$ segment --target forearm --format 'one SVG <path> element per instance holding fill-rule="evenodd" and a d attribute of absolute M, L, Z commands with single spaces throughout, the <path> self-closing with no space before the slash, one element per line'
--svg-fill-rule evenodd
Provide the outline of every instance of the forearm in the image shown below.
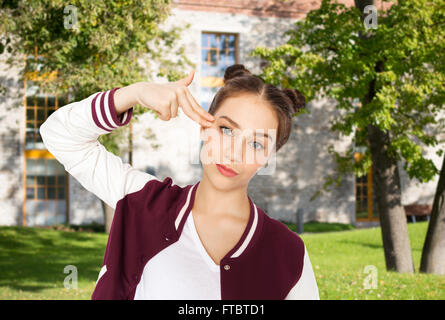
<path fill-rule="evenodd" d="M 114 89 L 95 93 L 84 99 L 61 107 L 51 114 L 39 128 L 43 142 L 48 150 L 81 185 L 104 201 L 110 206 L 114 208 L 118 200 L 128 193 L 138 190 L 149 180 L 155 177 L 144 172 L 133 169 L 129 164 L 123 162 L 121 158 L 108 151 L 96 140 L 100 135 L 109 133 L 114 129 L 125 126 L 132 120 L 132 108 L 124 106 L 132 103 L 131 99 L 127 96 L 132 90 L 126 87 L 121 90 L 123 102 L 118 105 L 122 108 L 127 108 L 126 112 L 121 114 L 122 119 L 118 119 L 110 101 L 110 94 L 120 91 L 120 89 L 113 91 Z"/>
<path fill-rule="evenodd" d="M 67 171 L 90 155 L 90 151 L 98 146 L 97 140 L 100 135 L 109 133 L 115 129 L 124 126 L 130 122 L 132 115 L 132 108 L 121 114 L 121 120 L 112 109 L 113 103 L 109 103 L 113 89 L 101 92 L 97 92 L 82 100 L 70 103 L 59 108 L 49 116 L 39 128 L 39 132 L 46 147 L 58 161 L 64 165 Z"/>
<path fill-rule="evenodd" d="M 135 83 L 121 88 L 115 91 L 114 96 L 114 103 L 116 111 L 118 117 L 132 107 L 138 103 L 137 98 L 137 93 L 142 83 Z"/>

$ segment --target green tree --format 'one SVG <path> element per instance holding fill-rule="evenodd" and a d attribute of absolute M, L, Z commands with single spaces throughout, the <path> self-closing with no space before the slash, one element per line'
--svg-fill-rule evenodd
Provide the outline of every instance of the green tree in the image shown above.
<path fill-rule="evenodd" d="M 56 78 L 45 82 L 46 90 L 53 93 L 69 93 L 70 101 L 78 101 L 95 92 L 123 86 L 140 81 L 148 81 L 150 76 L 166 77 L 170 81 L 174 81 L 186 75 L 185 69 L 194 65 L 184 54 L 185 48 L 177 42 L 183 30 L 189 26 L 175 26 L 165 31 L 162 24 L 170 14 L 170 0 L 138 0 L 106 1 L 77 0 L 69 2 L 58 0 L 46 0 L 44 1 L 0 1 L 0 54 L 8 52 L 10 57 L 6 62 L 12 66 L 23 64 L 23 60 L 16 58 L 24 55 L 33 55 L 37 46 L 39 56 L 44 58 L 38 60 L 36 65 L 32 65 L 32 61 L 28 61 L 27 68 L 38 71 L 42 75 L 56 73 Z M 119 142 L 123 140 L 124 129 L 118 129 L 113 132 L 99 137 L 99 141 L 111 152 L 120 155 Z M 134 112 L 134 119 L 149 110 L 136 105 Z M 104 210 L 107 230 L 111 222 L 110 210 Z M 24 67 L 22 77 L 26 71 Z"/>
<path fill-rule="evenodd" d="M 444 1 L 417 0 L 392 2 L 390 8 L 385 11 L 378 11 L 377 28 L 369 28 L 365 20 L 364 7 L 374 1 L 356 1 L 356 7 L 323 0 L 319 9 L 310 11 L 306 17 L 285 33 L 287 40 L 283 45 L 272 49 L 261 47 L 255 49 L 250 55 L 260 57 L 268 62 L 261 75 L 266 81 L 285 87 L 298 88 L 310 99 L 324 97 L 334 98 L 341 115 L 333 120 L 331 129 L 343 135 L 353 137 L 353 145 L 343 154 L 338 153 L 331 145 L 328 149 L 338 164 L 337 174 L 326 178 L 324 185 L 313 197 L 328 189 L 332 183 L 341 184 L 343 174 L 351 170 L 358 176 L 365 174 L 373 163 L 373 178 L 380 221 L 387 269 L 402 272 L 414 272 L 404 209 L 401 203 L 401 191 L 399 174 L 397 168 L 398 161 L 405 160 L 404 167 L 410 178 L 416 178 L 422 182 L 430 181 L 440 172 L 431 160 L 423 156 L 425 148 L 439 145 L 436 135 L 440 127 L 439 114 L 443 110 L 444 94 Z M 355 162 L 353 156 L 354 146 L 361 146 L 366 150 L 360 162 Z M 439 150 L 437 155 L 442 155 L 444 150 Z"/>

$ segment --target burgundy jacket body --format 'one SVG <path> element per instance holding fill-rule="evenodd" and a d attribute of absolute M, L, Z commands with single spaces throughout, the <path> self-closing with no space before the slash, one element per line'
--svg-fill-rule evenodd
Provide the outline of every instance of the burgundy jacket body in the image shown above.
<path fill-rule="evenodd" d="M 128 194 L 117 202 L 107 245 L 102 265 L 106 265 L 107 271 L 99 278 L 91 299 L 133 299 L 146 262 L 179 239 L 187 217 L 193 206 L 197 184 L 184 187 L 172 184 L 172 178 L 166 178 L 162 181 L 152 179 L 139 191 Z M 299 279 L 302 272 L 305 246 L 301 238 L 279 221 L 269 217 L 253 203 L 249 196 L 250 208 L 250 217 L 245 231 L 237 245 L 220 260 L 221 281 L 221 300 L 248 299 L 283 300 Z M 239 256 L 232 257 L 247 236 L 248 230 L 253 230 L 253 235 L 247 245 Z M 253 223 L 256 227 L 252 228 Z"/>

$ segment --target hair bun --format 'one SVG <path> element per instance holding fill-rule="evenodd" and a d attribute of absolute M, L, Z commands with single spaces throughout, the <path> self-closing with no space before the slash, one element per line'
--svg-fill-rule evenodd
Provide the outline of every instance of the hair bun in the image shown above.
<path fill-rule="evenodd" d="M 224 76 L 224 82 L 226 83 L 227 81 L 236 77 L 240 77 L 246 75 L 252 75 L 252 73 L 248 70 L 247 70 L 243 64 L 235 64 L 226 68 Z"/>
<path fill-rule="evenodd" d="M 297 113 L 300 109 L 305 108 L 306 104 L 305 97 L 301 92 L 296 89 L 291 89 L 287 88 L 282 91 L 289 97 L 292 102 L 293 109 L 293 113 Z"/>

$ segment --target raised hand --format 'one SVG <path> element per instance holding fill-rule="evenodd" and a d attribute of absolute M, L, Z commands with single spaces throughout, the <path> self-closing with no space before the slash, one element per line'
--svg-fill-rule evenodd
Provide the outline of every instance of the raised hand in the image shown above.
<path fill-rule="evenodd" d="M 198 123 L 202 126 L 207 127 L 211 126 L 214 119 L 214 117 L 203 109 L 197 102 L 190 92 L 188 86 L 192 83 L 194 75 L 194 70 L 192 70 L 188 76 L 177 81 L 163 84 L 143 82 L 137 83 L 136 95 L 137 103 L 143 106 L 153 110 L 157 113 L 160 119 L 166 121 L 176 117 L 178 112 L 178 108 L 181 107 L 187 116 Z"/>

